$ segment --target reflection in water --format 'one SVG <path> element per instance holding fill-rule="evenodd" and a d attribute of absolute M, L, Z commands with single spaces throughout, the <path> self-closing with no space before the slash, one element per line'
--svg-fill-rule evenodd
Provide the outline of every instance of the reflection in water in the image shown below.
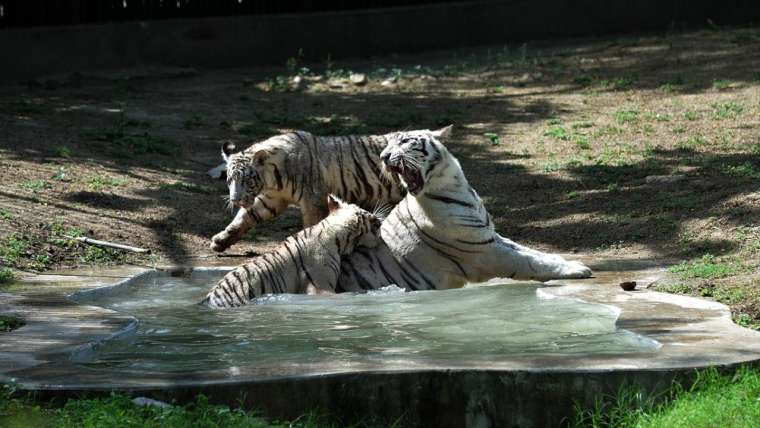
<path fill-rule="evenodd" d="M 131 371 L 177 372 L 230 367 L 275 367 L 293 363 L 366 362 L 394 360 L 485 361 L 520 355 L 573 355 L 591 353 L 649 352 L 657 349 L 657 342 L 615 327 L 618 312 L 615 308 L 563 298 L 547 298 L 532 284 L 475 287 L 456 290 L 406 293 L 394 286 L 364 295 L 345 294 L 330 296 L 279 295 L 262 298 L 259 304 L 228 310 L 212 310 L 196 305 L 218 277 L 179 278 L 159 278 L 97 299 L 96 304 L 137 317 L 141 321 L 135 334 L 105 343 L 85 365 Z"/>

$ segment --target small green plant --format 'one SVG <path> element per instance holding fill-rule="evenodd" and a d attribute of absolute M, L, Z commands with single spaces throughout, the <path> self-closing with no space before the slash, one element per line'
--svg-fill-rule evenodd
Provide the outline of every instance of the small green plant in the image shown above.
<path fill-rule="evenodd" d="M 565 194 L 565 196 L 566 199 L 574 199 L 578 197 L 579 195 L 580 194 L 576 191 L 571 191 Z"/>
<path fill-rule="evenodd" d="M 638 77 L 631 75 L 632 76 L 627 76 L 609 79 L 607 79 L 600 81 L 601 86 L 605 88 L 617 91 L 620 91 L 629 89 L 638 81 Z"/>
<path fill-rule="evenodd" d="M 20 257 L 26 254 L 26 251 L 30 244 L 28 240 L 22 237 L 16 235 L 12 235 L 7 237 L 4 242 L 0 243 L 0 258 L 4 261 L 6 265 L 12 265 L 18 262 Z"/>
<path fill-rule="evenodd" d="M 594 81 L 594 80 L 593 76 L 586 74 L 582 74 L 575 76 L 573 79 L 573 83 L 583 86 L 587 86 L 591 85 Z"/>
<path fill-rule="evenodd" d="M 37 254 L 32 257 L 28 264 L 31 269 L 35 270 L 40 271 L 44 270 L 50 265 L 51 261 L 49 256 L 45 254 Z"/>
<path fill-rule="evenodd" d="M 550 155 L 547 161 L 543 164 L 542 169 L 544 173 L 549 173 L 556 172 L 562 169 L 562 163 L 556 159 L 553 155 Z"/>
<path fill-rule="evenodd" d="M 570 132 L 567 131 L 564 127 L 559 125 L 555 125 L 550 127 L 549 129 L 545 131 L 543 135 L 552 137 L 559 140 L 565 141 L 569 141 L 571 136 Z"/>
<path fill-rule="evenodd" d="M 686 132 L 686 129 L 684 125 L 678 124 L 672 128 L 672 132 L 675 134 L 682 134 Z"/>
<path fill-rule="evenodd" d="M 116 262 L 123 260 L 124 254 L 118 251 L 106 248 L 101 248 L 94 246 L 89 246 L 85 252 L 83 259 L 84 262 L 96 264 L 104 264 Z"/>
<path fill-rule="evenodd" d="M 638 122 L 639 118 L 639 112 L 634 110 L 622 110 L 615 113 L 614 117 L 616 122 L 621 125 L 628 124 L 633 124 Z"/>
<path fill-rule="evenodd" d="M 70 247 L 77 244 L 76 238 L 85 235 L 81 229 L 73 227 L 67 227 L 60 223 L 55 222 L 55 223 L 48 224 L 49 233 L 48 240 L 51 244 L 61 247 Z"/>
<path fill-rule="evenodd" d="M 718 90 L 724 90 L 730 88 L 732 84 L 732 81 L 724 79 L 717 79 L 713 80 L 712 85 L 713 89 Z"/>
<path fill-rule="evenodd" d="M 54 151 L 55 156 L 65 158 L 70 158 L 72 155 L 72 151 L 69 147 L 65 146 L 58 146 Z"/>
<path fill-rule="evenodd" d="M 14 316 L 0 315 L 0 332 L 7 332 L 18 328 L 24 325 L 24 322 L 20 319 Z M 1 401 L 4 397 L 0 396 Z M 0 411 L 1 413 L 2 409 L 0 405 Z M 3 414 L 0 413 L 0 417 Z M 1 417 L 0 420 L 2 421 Z"/>
<path fill-rule="evenodd" d="M 489 140 L 492 146 L 495 146 L 500 145 L 500 139 L 497 133 L 485 133 L 484 136 L 485 137 Z"/>
<path fill-rule="evenodd" d="M 11 220 L 13 217 L 9 211 L 5 209 L 0 209 L 0 220 Z"/>
<path fill-rule="evenodd" d="M 670 122 L 672 118 L 673 117 L 668 114 L 650 112 L 647 112 L 645 115 L 646 119 L 658 121 L 656 122 Z"/>
<path fill-rule="evenodd" d="M 739 270 L 738 266 L 734 263 L 719 262 L 712 254 L 705 254 L 701 259 L 689 262 L 682 262 L 681 264 L 671 267 L 669 271 L 676 274 L 685 279 L 694 278 L 715 279 L 728 277 L 736 274 Z"/>
<path fill-rule="evenodd" d="M 124 180 L 111 177 L 107 176 L 99 176 L 91 178 L 87 183 L 89 188 L 93 191 L 99 191 L 119 186 L 125 183 Z"/>
<path fill-rule="evenodd" d="M 11 282 L 15 279 L 15 275 L 11 269 L 6 267 L 2 267 L 1 269 L 0 267 L 0 285 L 7 284 Z"/>
<path fill-rule="evenodd" d="M 56 181 L 68 182 L 72 180 L 68 172 L 66 167 L 62 166 L 58 168 L 58 171 L 50 178 Z"/>
<path fill-rule="evenodd" d="M 616 193 L 620 191 L 618 183 L 609 183 L 607 186 L 606 190 L 611 193 Z"/>
<path fill-rule="evenodd" d="M 695 135 L 689 137 L 684 141 L 677 143 L 676 147 L 683 150 L 692 150 L 699 147 L 707 145 L 707 140 L 703 136 L 699 135 Z"/>
<path fill-rule="evenodd" d="M 760 179 L 760 168 L 755 167 L 755 165 L 749 161 L 748 161 L 738 165 L 725 165 L 721 168 L 721 172 L 727 175 L 738 178 L 753 179 Z"/>
<path fill-rule="evenodd" d="M 741 115 L 744 111 L 744 107 L 740 104 L 736 102 L 732 101 L 721 103 L 715 103 L 711 105 L 714 110 L 714 114 L 715 118 L 720 119 L 734 119 Z"/>
<path fill-rule="evenodd" d="M 37 179 L 33 180 L 29 180 L 22 183 L 21 185 L 23 188 L 37 192 L 51 187 L 50 183 L 45 180 L 41 179 Z"/>
<path fill-rule="evenodd" d="M 690 121 L 695 121 L 695 120 L 699 119 L 699 117 L 698 113 L 692 110 L 686 110 L 683 114 L 684 118 Z"/>

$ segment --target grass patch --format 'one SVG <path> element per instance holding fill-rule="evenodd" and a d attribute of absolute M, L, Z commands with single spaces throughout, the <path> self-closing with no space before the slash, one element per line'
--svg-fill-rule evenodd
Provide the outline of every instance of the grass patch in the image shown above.
<path fill-rule="evenodd" d="M 99 191 L 112 188 L 117 187 L 125 183 L 126 181 L 107 176 L 98 176 L 90 179 L 87 183 L 89 188 L 94 191 Z"/>
<path fill-rule="evenodd" d="M 629 76 L 626 76 L 609 79 L 605 79 L 600 81 L 600 85 L 604 88 L 616 91 L 620 91 L 629 89 L 638 81 L 638 77 L 633 75 Z"/>
<path fill-rule="evenodd" d="M 7 332 L 18 328 L 24 325 L 24 322 L 20 319 L 16 317 L 4 315 L 0 315 L 0 332 Z M 0 400 L 4 397 L 0 396 Z"/>
<path fill-rule="evenodd" d="M 683 262 L 678 265 L 669 268 L 669 272 L 674 273 L 684 279 L 698 278 L 709 279 L 716 279 L 728 277 L 734 275 L 739 272 L 739 267 L 734 263 L 727 263 L 718 261 L 713 255 L 706 254 L 699 260 L 687 262 Z"/>
<path fill-rule="evenodd" d="M 491 145 L 493 146 L 497 146 L 501 144 L 498 134 L 494 133 L 485 133 L 483 136 L 489 140 Z"/>
<path fill-rule="evenodd" d="M 109 264 L 119 262 L 124 259 L 124 254 L 120 251 L 107 248 L 101 248 L 94 246 L 88 246 L 82 258 L 84 262 L 95 264 Z"/>
<path fill-rule="evenodd" d="M 9 211 L 5 209 L 0 209 L 0 220 L 11 220 L 13 217 Z"/>
<path fill-rule="evenodd" d="M 683 150 L 692 150 L 699 147 L 707 145 L 707 140 L 703 136 L 699 135 L 689 136 L 685 141 L 682 141 L 676 144 L 676 148 Z"/>
<path fill-rule="evenodd" d="M 760 371 L 745 366 L 740 368 L 733 374 L 722 374 L 713 368 L 697 372 L 697 379 L 688 390 L 676 382 L 665 394 L 658 396 L 650 394 L 641 388 L 625 386 L 614 396 L 600 397 L 591 409 L 584 409 L 576 404 L 574 420 L 570 426 L 579 427 L 613 427 L 628 428 L 673 427 L 706 428 L 714 427 L 733 428 L 760 426 L 760 407 L 757 402 L 760 392 Z"/>
<path fill-rule="evenodd" d="M 55 148 L 53 152 L 56 157 L 66 158 L 70 158 L 72 156 L 73 152 L 68 146 L 60 146 L 56 148 Z"/>
<path fill-rule="evenodd" d="M 563 141 L 569 141 L 571 137 L 571 133 L 566 130 L 563 126 L 559 125 L 554 125 L 544 132 L 543 136 L 548 136 Z"/>
<path fill-rule="evenodd" d="M 0 392 L 0 426 L 15 427 L 35 426 L 69 428 L 90 427 L 107 428 L 140 427 L 171 428 L 198 427 L 265 428 L 284 427 L 304 428 L 337 426 L 314 414 L 305 415 L 292 422 L 267 421 L 254 412 L 231 408 L 227 406 L 211 404 L 205 396 L 201 395 L 193 402 L 184 406 L 175 405 L 165 408 L 154 406 L 137 406 L 129 396 L 114 394 L 105 398 L 83 399 L 70 399 L 60 408 L 45 404 L 39 404 L 27 398 L 20 398 L 13 387 L 5 386 L 4 391 Z"/>
<path fill-rule="evenodd" d="M 710 106 L 713 108 L 714 114 L 715 119 L 734 119 L 741 115 L 744 111 L 744 107 L 740 104 L 736 102 L 732 101 L 721 103 L 715 103 Z"/>
<path fill-rule="evenodd" d="M 35 180 L 29 180 L 22 183 L 21 186 L 26 189 L 31 191 L 36 192 L 52 187 L 50 183 L 45 180 L 41 179 L 37 179 Z"/>
<path fill-rule="evenodd" d="M 725 165 L 721 167 L 721 172 L 726 175 L 737 178 L 750 179 L 760 179 L 760 170 L 753 164 L 749 161 L 748 161 L 738 165 Z"/>
<path fill-rule="evenodd" d="M 13 235 L 6 238 L 4 242 L 0 243 L 0 259 L 2 259 L 6 265 L 15 265 L 19 260 L 22 257 L 26 254 L 26 251 L 30 244 L 28 240 L 22 237 L 15 235 Z"/>
<path fill-rule="evenodd" d="M 729 80 L 723 79 L 714 79 L 712 83 L 712 88 L 716 90 L 724 90 L 730 88 L 733 82 Z"/>
<path fill-rule="evenodd" d="M 615 121 L 620 125 L 630 124 L 634 124 L 638 122 L 639 118 L 639 112 L 634 110 L 623 110 L 617 111 L 614 115 Z"/>
<path fill-rule="evenodd" d="M 0 285 L 2 285 L 7 284 L 11 282 L 15 279 L 15 275 L 11 269 L 6 267 L 2 267 L 1 269 L 0 267 Z"/>

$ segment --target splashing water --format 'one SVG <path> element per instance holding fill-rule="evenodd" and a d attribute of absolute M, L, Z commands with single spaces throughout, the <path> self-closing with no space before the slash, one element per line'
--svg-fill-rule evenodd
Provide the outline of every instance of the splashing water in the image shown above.
<path fill-rule="evenodd" d="M 229 310 L 213 310 L 197 305 L 222 273 L 194 273 L 191 278 L 158 277 L 115 290 L 88 302 L 134 316 L 140 321 L 136 332 L 105 342 L 82 364 L 88 367 L 163 373 L 173 373 L 231 367 L 276 367 L 289 364 L 318 364 L 322 362 L 368 363 L 388 361 L 487 361 L 511 356 L 605 354 L 655 351 L 659 345 L 656 341 L 616 328 L 617 308 L 564 298 L 549 298 L 536 284 L 517 284 L 476 287 L 445 291 L 406 292 L 394 285 L 362 295 L 346 294 L 330 296 L 274 295 L 259 299 L 256 304 Z"/>

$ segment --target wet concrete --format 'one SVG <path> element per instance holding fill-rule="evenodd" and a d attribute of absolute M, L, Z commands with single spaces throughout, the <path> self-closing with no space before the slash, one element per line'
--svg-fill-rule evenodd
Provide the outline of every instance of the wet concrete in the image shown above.
<path fill-rule="evenodd" d="M 689 378 L 695 369 L 711 366 L 727 367 L 760 359 L 760 333 L 734 325 L 727 307 L 712 301 L 652 292 L 645 287 L 659 278 L 665 270 L 654 261 L 595 260 L 596 277 L 588 280 L 554 281 L 541 288 L 541 293 L 615 306 L 621 310 L 617 326 L 655 339 L 663 345 L 656 353 L 613 355 L 553 356 L 538 357 L 512 356 L 485 362 L 426 361 L 349 364 L 293 364 L 273 370 L 250 367 L 169 375 L 115 376 L 105 371 L 85 370 L 75 362 L 100 342 L 133 329 L 137 320 L 103 308 L 75 304 L 65 296 L 73 292 L 104 293 L 108 289 L 96 288 L 136 274 L 147 275 L 188 274 L 189 267 L 161 272 L 138 268 L 69 272 L 64 276 L 27 277 L 9 293 L 0 296 L 0 313 L 16 313 L 28 324 L 0 337 L 0 380 L 15 379 L 21 387 L 54 396 L 100 393 L 116 390 L 182 402 L 202 392 L 215 401 L 236 405 L 243 394 L 245 406 L 264 410 L 268 415 L 292 418 L 319 408 L 347 422 L 361 421 L 384 424 L 400 419 L 410 425 L 439 426 L 554 426 L 570 414 L 575 403 L 591 404 L 598 394 L 613 393 L 624 383 L 637 384 L 654 391 L 667 387 L 674 378 Z M 637 281 L 635 291 L 623 291 L 618 284 L 624 281 Z M 116 287 L 129 287 L 129 279 Z"/>

